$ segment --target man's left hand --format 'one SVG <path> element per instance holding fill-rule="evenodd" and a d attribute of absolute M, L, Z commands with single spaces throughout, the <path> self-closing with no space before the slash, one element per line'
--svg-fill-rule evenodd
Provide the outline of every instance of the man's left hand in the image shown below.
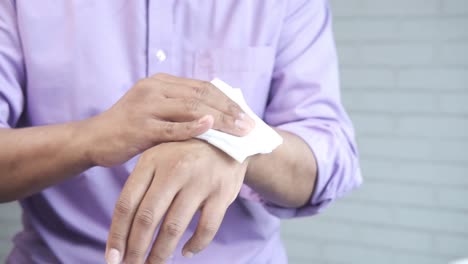
<path fill-rule="evenodd" d="M 240 164 L 224 153 L 207 143 L 195 139 L 184 142 L 163 143 L 144 152 L 140 158 L 137 165 L 127 181 L 116 204 L 113 217 L 107 245 L 106 256 L 107 261 L 112 264 L 121 262 L 128 263 L 144 263 L 147 250 L 152 246 L 148 256 L 146 262 L 155 264 L 164 263 L 170 257 L 197 210 L 202 211 L 195 233 L 184 246 L 183 253 L 186 257 L 190 257 L 202 250 L 211 242 L 220 226 L 228 206 L 236 199 L 243 182 L 247 166 L 247 162 Z M 151 245 L 152 239 L 161 220 L 160 230 L 153 245 Z"/>

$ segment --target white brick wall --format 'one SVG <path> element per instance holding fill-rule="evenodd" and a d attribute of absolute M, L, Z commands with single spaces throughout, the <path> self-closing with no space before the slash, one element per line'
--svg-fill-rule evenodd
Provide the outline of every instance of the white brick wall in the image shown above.
<path fill-rule="evenodd" d="M 312 218 L 292 220 L 284 223 L 284 236 L 292 264 L 344 264 L 363 263 L 396 264 L 400 263 L 435 264 L 446 263 L 458 257 L 468 256 L 468 0 L 331 0 L 335 15 L 335 30 L 342 68 L 343 99 L 355 123 L 361 154 L 365 185 L 353 194 L 337 203 L 322 215 Z M 8 239 L 19 226 L 19 211 L 17 205 L 0 205 L 0 262 L 10 247 Z"/>
<path fill-rule="evenodd" d="M 0 263 L 3 263 L 5 258 L 9 252 L 11 248 L 11 239 L 16 232 L 20 229 L 20 207 L 15 203 L 10 203 L 6 204 L 0 204 Z"/>
<path fill-rule="evenodd" d="M 362 160 L 365 183 L 361 189 L 337 203 L 322 215 L 313 218 L 285 221 L 283 228 L 283 234 L 292 264 L 414 263 L 427 264 L 446 263 L 460 257 L 468 257 L 468 0 L 331 0 L 335 17 L 335 29 L 341 64 L 344 103 L 349 111 L 356 127 Z"/>

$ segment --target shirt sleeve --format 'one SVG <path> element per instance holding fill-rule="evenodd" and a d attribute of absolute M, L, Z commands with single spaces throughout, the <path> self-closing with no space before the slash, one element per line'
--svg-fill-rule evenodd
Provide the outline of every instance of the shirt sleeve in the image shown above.
<path fill-rule="evenodd" d="M 15 6 L 13 2 L 9 0 L 0 1 L 0 128 L 7 128 L 15 127 L 22 113 L 24 106 L 24 96 L 22 88 L 24 85 L 24 67 L 22 50 L 17 28 Z"/>
<path fill-rule="evenodd" d="M 286 15 L 278 44 L 269 100 L 264 117 L 265 121 L 270 125 L 297 135 L 305 141 L 313 152 L 317 160 L 318 172 L 315 188 L 309 204 L 301 208 L 283 208 L 277 205 L 265 201 L 245 184 L 242 189 L 240 196 L 247 199 L 260 201 L 270 213 L 281 218 L 312 215 L 318 213 L 333 201 L 361 184 L 362 180 L 352 124 L 341 103 L 337 59 L 331 23 L 331 14 L 327 0 L 311 1 L 307 0 L 289 1 Z"/>

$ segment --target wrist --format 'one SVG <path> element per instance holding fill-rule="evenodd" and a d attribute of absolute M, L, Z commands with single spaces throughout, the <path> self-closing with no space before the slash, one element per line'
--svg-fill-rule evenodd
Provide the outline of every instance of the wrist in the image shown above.
<path fill-rule="evenodd" d="M 247 164 L 246 165 L 246 174 L 244 179 L 244 183 L 248 185 L 249 185 L 250 182 L 252 182 L 252 178 L 256 177 L 255 176 L 255 166 L 257 162 L 257 160 L 263 155 L 261 154 L 258 154 L 251 156 L 246 159 Z"/>
<path fill-rule="evenodd" d="M 100 145 L 106 142 L 102 139 L 107 137 L 102 137 L 100 134 L 102 133 L 102 129 L 99 129 L 99 122 L 97 117 L 93 117 L 91 118 L 76 122 L 74 126 L 74 133 L 73 141 L 77 143 L 77 147 L 76 148 L 81 157 L 83 162 L 88 164 L 90 168 L 94 166 L 100 165 L 99 159 L 98 157 L 102 156 L 99 152 L 100 148 L 101 149 Z"/>

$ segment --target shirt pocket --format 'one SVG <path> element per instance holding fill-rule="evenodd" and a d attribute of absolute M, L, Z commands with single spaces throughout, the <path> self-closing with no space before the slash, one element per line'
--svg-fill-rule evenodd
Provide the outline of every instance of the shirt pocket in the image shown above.
<path fill-rule="evenodd" d="M 194 57 L 193 74 L 193 78 L 209 81 L 215 78 L 219 78 L 231 86 L 242 90 L 247 103 L 257 115 L 262 116 L 267 102 L 275 58 L 275 51 L 273 47 L 267 46 L 257 46 L 253 47 L 231 48 L 216 48 L 208 50 L 202 50 L 196 51 Z"/>

